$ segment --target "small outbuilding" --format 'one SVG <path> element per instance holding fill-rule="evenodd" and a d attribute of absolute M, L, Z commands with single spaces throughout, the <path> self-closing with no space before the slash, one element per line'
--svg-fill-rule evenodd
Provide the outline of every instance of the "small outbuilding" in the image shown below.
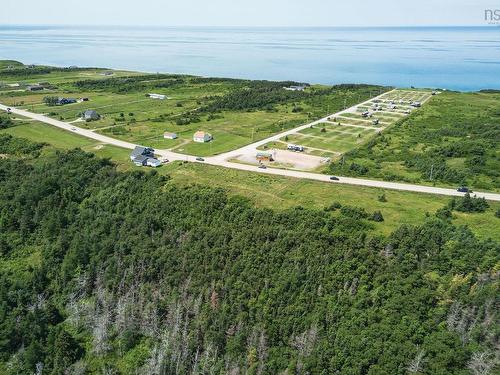
<path fill-rule="evenodd" d="M 100 119 L 100 115 L 94 110 L 87 110 L 83 112 L 82 117 L 83 120 L 88 121 L 98 120 Z"/>
<path fill-rule="evenodd" d="M 65 98 L 59 97 L 57 100 L 57 105 L 61 105 L 72 104 L 77 102 L 77 100 L 73 98 Z"/>
<path fill-rule="evenodd" d="M 306 87 L 305 85 L 291 85 L 293 86 L 285 87 L 284 88 L 285 90 L 292 91 L 304 91 Z"/>
<path fill-rule="evenodd" d="M 260 161 L 273 161 L 274 159 L 272 153 L 268 152 L 258 152 L 256 156 L 256 159 Z"/>
<path fill-rule="evenodd" d="M 209 142 L 214 139 L 213 138 L 212 135 L 206 132 L 202 131 L 197 131 L 193 136 L 193 140 L 194 142 L 203 143 Z"/>
<path fill-rule="evenodd" d="M 169 132 L 165 132 L 163 135 L 163 138 L 166 139 L 177 139 L 178 137 L 176 133 Z"/>
<path fill-rule="evenodd" d="M 164 100 L 168 98 L 167 97 L 166 95 L 151 93 L 149 93 L 148 96 L 152 99 Z"/>
<path fill-rule="evenodd" d="M 40 91 L 44 90 L 44 87 L 39 85 L 30 85 L 26 87 L 26 90 L 29 91 Z"/>

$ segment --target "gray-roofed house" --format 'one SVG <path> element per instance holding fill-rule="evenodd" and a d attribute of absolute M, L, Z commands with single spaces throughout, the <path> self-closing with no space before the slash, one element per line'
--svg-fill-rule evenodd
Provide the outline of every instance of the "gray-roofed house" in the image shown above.
<path fill-rule="evenodd" d="M 140 146 L 136 146 L 134 150 L 132 152 L 130 156 L 131 160 L 133 161 L 136 157 L 141 156 L 150 157 L 154 157 L 154 151 L 152 148 Z"/>
<path fill-rule="evenodd" d="M 94 110 L 85 110 L 87 111 L 83 112 L 82 117 L 83 120 L 88 121 L 98 120 L 100 119 L 100 115 Z"/>
<path fill-rule="evenodd" d="M 137 155 L 133 160 L 134 164 L 137 166 L 145 166 L 147 163 L 149 159 L 147 156 L 141 155 Z"/>
<path fill-rule="evenodd" d="M 154 149 L 147 147 L 140 146 L 136 146 L 130 155 L 131 161 L 137 166 L 142 166 L 158 167 L 162 164 L 159 160 L 154 157 Z"/>

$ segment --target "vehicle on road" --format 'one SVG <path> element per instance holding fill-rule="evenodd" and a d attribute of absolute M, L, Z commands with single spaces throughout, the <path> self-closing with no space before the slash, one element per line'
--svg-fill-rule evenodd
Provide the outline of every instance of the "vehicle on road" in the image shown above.
<path fill-rule="evenodd" d="M 7 113 L 11 113 L 11 108 L 7 108 Z"/>
<path fill-rule="evenodd" d="M 258 168 L 263 169 L 267 169 L 267 167 L 266 166 L 262 164 L 261 166 L 260 164 Z"/>
<path fill-rule="evenodd" d="M 335 176 L 332 176 L 331 175 L 330 180 L 335 181 L 339 181 L 339 178 Z"/>
<path fill-rule="evenodd" d="M 465 187 L 462 186 L 462 187 L 457 188 L 457 191 L 463 193 L 472 193 L 472 192 L 469 188 Z"/>
<path fill-rule="evenodd" d="M 196 157 L 196 161 L 198 161 L 203 162 L 204 160 L 204 158 L 200 157 Z"/>
<path fill-rule="evenodd" d="M 71 128 L 72 131 L 76 131 L 77 129 L 74 127 Z"/>

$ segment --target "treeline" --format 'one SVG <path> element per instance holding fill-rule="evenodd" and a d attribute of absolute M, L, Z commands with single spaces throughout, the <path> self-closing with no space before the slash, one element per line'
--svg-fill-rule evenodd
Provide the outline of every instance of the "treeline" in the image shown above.
<path fill-rule="evenodd" d="M 467 228 L 451 226 L 448 221 L 431 217 L 422 226 L 403 226 L 388 237 L 372 236 L 366 211 L 334 203 L 328 210 L 312 210 L 299 207 L 282 211 L 259 209 L 245 199 L 227 196 L 223 190 L 199 186 L 177 187 L 158 174 L 138 172 L 119 173 L 111 163 L 77 150 L 29 162 L 0 160 L 0 174 L 0 373 L 49 373 L 198 374 L 202 373 L 295 374 L 466 374 L 488 365 L 495 372 L 494 348 L 498 345 L 498 279 L 499 243 L 477 240 Z"/>
<path fill-rule="evenodd" d="M 64 67 L 37 66 L 28 65 L 20 67 L 16 66 L 10 69 L 0 70 L 0 77 L 8 77 L 12 76 L 19 77 L 30 77 L 36 75 L 41 75 L 48 74 L 56 72 L 70 72 L 83 71 L 96 68 Z"/>
<path fill-rule="evenodd" d="M 202 111 L 211 112 L 216 112 L 226 110 L 245 110 L 268 109 L 272 109 L 277 104 L 300 100 L 306 98 L 308 94 L 300 91 L 288 91 L 274 85 L 270 86 L 266 84 L 260 86 L 254 85 L 251 87 L 235 90 L 216 98 L 209 104 L 202 109 Z"/>
<path fill-rule="evenodd" d="M 82 80 L 74 82 L 73 85 L 80 90 L 100 90 L 121 93 L 126 93 L 130 92 L 143 91 L 147 89 L 162 88 L 167 88 L 183 84 L 186 82 L 186 76 L 170 74 L 159 74 L 155 75 L 141 75 L 125 77 L 116 77 L 96 80 L 94 79 Z"/>
<path fill-rule="evenodd" d="M 0 134 L 0 154 L 11 156 L 21 156 L 38 157 L 41 151 L 45 144 L 43 143 L 33 142 L 27 139 L 23 138 L 14 137 L 8 134 Z"/>
<path fill-rule="evenodd" d="M 4 115 L 0 115 L 0 129 L 5 129 L 14 126 L 14 122 L 10 119 L 10 117 Z"/>

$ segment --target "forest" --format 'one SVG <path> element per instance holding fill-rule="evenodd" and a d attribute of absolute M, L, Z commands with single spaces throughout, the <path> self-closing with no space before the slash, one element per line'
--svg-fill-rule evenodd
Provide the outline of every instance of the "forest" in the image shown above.
<path fill-rule="evenodd" d="M 438 211 L 419 226 L 404 225 L 386 237 L 369 233 L 376 214 L 334 203 L 326 210 L 299 207 L 283 210 L 260 209 L 244 198 L 226 195 L 225 190 L 196 185 L 179 187 L 154 171 L 118 172 L 112 162 L 77 149 L 48 155 L 30 154 L 9 145 L 13 139 L 1 138 L 0 143 L 11 157 L 0 161 L 0 374 L 462 374 L 492 374 L 498 372 L 500 248 L 498 242 L 478 240 L 467 227 L 455 227 Z M 447 209 L 481 210 L 485 204 L 470 198 L 452 201 Z"/>

